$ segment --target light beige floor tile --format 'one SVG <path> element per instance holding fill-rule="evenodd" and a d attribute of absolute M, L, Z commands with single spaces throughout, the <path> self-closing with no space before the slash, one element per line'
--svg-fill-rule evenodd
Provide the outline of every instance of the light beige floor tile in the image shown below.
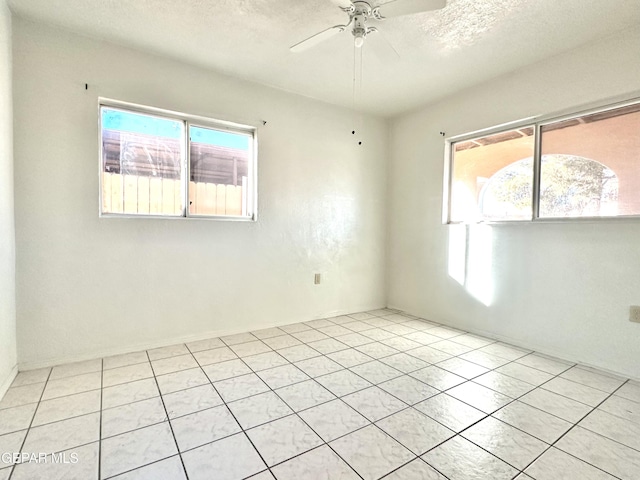
<path fill-rule="evenodd" d="M 264 470 L 266 466 L 243 432 L 184 453 L 182 457 L 190 480 L 212 480 L 211 473 L 216 472 L 215 480 L 233 480 L 246 478 Z"/>
<path fill-rule="evenodd" d="M 113 480 L 186 480 L 184 469 L 179 456 L 174 456 L 114 477 Z"/>
<path fill-rule="evenodd" d="M 148 356 L 146 351 L 135 352 L 107 357 L 103 358 L 103 366 L 104 370 L 128 366 L 141 363 L 145 363 L 149 361 Z"/>
<path fill-rule="evenodd" d="M 31 384 L 13 387 L 9 388 L 2 399 L 0 401 L 0 410 L 3 409 L 39 402 L 45 387 L 45 383 L 34 383 L 36 384 Z"/>
<path fill-rule="evenodd" d="M 14 380 L 11 385 L 11 387 L 23 386 L 37 383 L 41 383 L 46 382 L 48 378 L 52 368 L 44 368 L 42 369 L 23 371 L 19 372 Z"/>
<path fill-rule="evenodd" d="M 185 389 L 207 384 L 210 383 L 209 380 L 201 368 L 194 368 L 156 377 L 160 390 L 163 395 Z"/>
<path fill-rule="evenodd" d="M 376 422 L 376 425 L 407 448 L 417 455 L 423 454 L 449 438 L 455 435 L 455 432 L 449 429 L 427 416 L 414 409 L 406 409 Z"/>
<path fill-rule="evenodd" d="M 595 467 L 561 451 L 555 448 L 552 448 L 548 450 L 525 471 L 537 480 L 550 480 L 575 478 L 582 480 L 614 480 L 614 477 Z"/>
<path fill-rule="evenodd" d="M 211 384 L 196 387 L 179 391 L 162 396 L 169 418 L 174 418 L 193 413 L 220 405 L 224 402 L 222 400 Z"/>
<path fill-rule="evenodd" d="M 421 458 L 449 478 L 455 480 L 511 480 L 519 471 L 472 443 L 458 436 L 453 438 L 422 456 Z"/>
<path fill-rule="evenodd" d="M 57 380 L 63 378 L 94 372 L 98 372 L 102 370 L 102 359 L 93 360 L 71 363 L 54 367 L 53 368 L 49 377 L 49 380 Z"/>
<path fill-rule="evenodd" d="M 99 413 L 93 413 L 91 414 L 82 416 L 56 422 L 37 427 L 31 428 L 28 433 L 24 446 L 24 451 L 31 452 L 57 452 L 90 443 L 95 442 L 99 439 L 100 417 Z"/>
<path fill-rule="evenodd" d="M 364 480 L 375 480 L 387 474 L 416 457 L 411 452 L 376 426 L 371 425 L 342 437 L 330 443 L 331 448 L 337 452 L 353 469 L 361 475 Z"/>
<path fill-rule="evenodd" d="M 3 435 L 21 430 L 27 429 L 30 425 L 37 407 L 38 403 L 32 403 L 30 404 L 0 410 L 0 435 Z"/>
<path fill-rule="evenodd" d="M 248 429 L 283 417 L 294 413 L 274 392 L 266 392 L 254 396 L 228 403 L 229 408 L 243 429 Z"/>
<path fill-rule="evenodd" d="M 346 463 L 327 446 L 321 446 L 276 466 L 273 470 L 279 480 L 324 480 L 328 479 L 341 480 L 359 480 L 360 478 Z"/>
<path fill-rule="evenodd" d="M 54 463 L 51 455 L 47 456 L 47 463 L 25 463 L 17 466 L 12 476 L 12 480 L 66 480 L 97 479 L 98 475 L 98 443 L 97 442 L 74 448 L 63 452 L 55 454 L 58 460 Z"/>
<path fill-rule="evenodd" d="M 168 422 L 159 424 L 137 430 L 103 440 L 101 449 L 101 466 L 102 478 L 105 479 L 118 474 L 123 473 L 177 454 L 177 448 Z"/>
<path fill-rule="evenodd" d="M 554 445 L 559 449 L 576 457 L 617 477 L 624 479 L 634 479 L 640 470 L 640 451 L 635 450 L 580 427 L 575 427 Z"/>
<path fill-rule="evenodd" d="M 370 424 L 368 420 L 353 409 L 341 400 L 334 400 L 306 410 L 300 413 L 300 417 L 327 443 L 339 437 Z"/>
<path fill-rule="evenodd" d="M 415 405 L 414 408 L 436 420 L 445 426 L 459 433 L 460 431 L 485 417 L 485 413 L 466 404 L 444 393 L 432 397 Z"/>
<path fill-rule="evenodd" d="M 167 417 L 162 401 L 159 397 L 154 397 L 149 399 L 113 408 L 107 409 L 102 412 L 102 438 L 110 437 L 158 423 L 166 421 Z"/>
<path fill-rule="evenodd" d="M 299 383 L 278 389 L 275 391 L 294 411 L 298 412 L 331 400 L 337 398 L 331 392 L 312 379 L 304 382 Z"/>
<path fill-rule="evenodd" d="M 550 444 L 554 442 L 562 435 L 572 427 L 571 423 L 551 414 L 528 405 L 519 401 L 516 401 L 504 407 L 493 414 L 493 416 L 545 442 Z"/>
<path fill-rule="evenodd" d="M 487 417 L 463 432 L 463 436 L 521 471 L 547 449 L 549 445 L 511 426 L 492 417 Z"/>
<path fill-rule="evenodd" d="M 103 372 L 103 387 L 108 387 L 153 377 L 153 372 L 149 363 L 142 363 L 110 369 Z"/>
<path fill-rule="evenodd" d="M 33 426 L 37 426 L 86 414 L 100 411 L 101 405 L 101 390 L 93 390 L 91 391 L 52 399 L 40 402 L 35 416 L 33 420 Z"/>
<path fill-rule="evenodd" d="M 192 342 L 185 344 L 191 353 L 200 352 L 198 351 L 208 350 L 225 346 L 224 342 L 223 342 L 218 338 L 209 338 L 211 339 L 206 339 Z"/>
<path fill-rule="evenodd" d="M 102 389 L 102 409 L 111 408 L 142 400 L 145 400 L 159 395 L 158 387 L 154 378 L 150 378 L 122 384 Z"/>
<path fill-rule="evenodd" d="M 180 451 L 186 451 L 237 433 L 241 430 L 239 426 L 230 412 L 226 405 L 215 407 L 171 420 L 174 432 Z"/>
<path fill-rule="evenodd" d="M 372 387 L 354 393 L 341 398 L 349 405 L 369 420 L 374 422 L 403 409 L 408 407 L 405 403 L 377 387 Z"/>
<path fill-rule="evenodd" d="M 322 444 L 322 441 L 301 419 L 294 415 L 283 418 L 252 429 L 247 431 L 249 437 L 268 465 L 272 466 L 302 453 Z"/>

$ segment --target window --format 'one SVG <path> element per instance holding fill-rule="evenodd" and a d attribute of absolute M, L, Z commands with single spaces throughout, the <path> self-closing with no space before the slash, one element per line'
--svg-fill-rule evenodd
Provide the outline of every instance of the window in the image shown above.
<path fill-rule="evenodd" d="M 640 215 L 640 102 L 611 108 L 558 120 L 553 120 L 502 131 L 483 137 L 465 138 L 451 142 L 450 175 L 448 213 L 448 223 L 468 223 L 488 221 L 521 221 L 558 218 L 633 216 Z"/>
<path fill-rule="evenodd" d="M 115 106 L 105 104 L 100 106 L 101 137 L 101 215 L 132 215 L 178 217 L 215 217 L 233 219 L 254 219 L 255 209 L 255 128 L 164 112 L 158 113 L 152 109 Z"/>
<path fill-rule="evenodd" d="M 451 222 L 465 222 L 527 219 L 531 217 L 533 174 L 531 158 L 534 152 L 534 128 L 530 126 L 519 129 L 506 131 L 497 134 L 452 144 L 453 162 L 451 217 Z M 518 163 L 523 159 L 529 158 L 529 163 Z M 516 168 L 509 167 L 517 164 Z"/>

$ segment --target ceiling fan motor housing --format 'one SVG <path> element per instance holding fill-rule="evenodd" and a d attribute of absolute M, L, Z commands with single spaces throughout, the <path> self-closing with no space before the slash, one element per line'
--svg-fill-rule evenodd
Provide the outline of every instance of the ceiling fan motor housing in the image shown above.
<path fill-rule="evenodd" d="M 368 29 L 366 24 L 368 19 L 372 14 L 372 9 L 369 3 L 362 1 L 353 2 L 351 12 L 352 34 L 354 37 L 354 45 L 358 48 L 363 47 L 364 39 L 371 29 Z"/>

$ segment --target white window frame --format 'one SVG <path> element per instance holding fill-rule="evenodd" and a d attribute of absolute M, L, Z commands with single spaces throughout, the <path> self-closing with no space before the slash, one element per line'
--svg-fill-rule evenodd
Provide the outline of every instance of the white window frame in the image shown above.
<path fill-rule="evenodd" d="M 628 106 L 640 104 L 640 96 L 632 99 L 615 101 L 611 103 L 588 106 L 578 111 L 574 110 L 569 113 L 560 113 L 531 117 L 464 134 L 446 138 L 444 152 L 445 159 L 444 166 L 443 193 L 442 223 L 448 225 L 471 224 L 519 224 L 542 223 L 611 221 L 630 220 L 640 219 L 640 214 L 630 215 L 589 216 L 571 217 L 539 217 L 540 201 L 541 147 L 542 138 L 541 133 L 541 127 L 555 123 Z M 499 220 L 451 221 L 452 190 L 454 157 L 454 144 L 526 127 L 534 127 L 533 181 L 532 188 L 532 215 L 530 219 Z"/>
<path fill-rule="evenodd" d="M 249 125 L 168 110 L 99 97 L 98 112 L 98 127 L 99 149 L 98 161 L 99 187 L 99 202 L 98 209 L 100 218 L 140 218 L 163 219 L 202 219 L 247 222 L 257 221 L 257 154 L 258 150 L 257 127 Z M 181 215 L 164 215 L 137 213 L 118 213 L 102 212 L 103 198 L 103 167 L 102 116 L 101 112 L 103 107 L 165 119 L 183 122 L 184 135 L 181 141 L 183 150 L 180 179 L 183 207 Z M 243 215 L 213 215 L 189 214 L 190 154 L 190 139 L 189 130 L 191 126 L 213 129 L 248 136 L 250 149 L 248 165 L 247 187 L 244 191 L 247 198 L 243 203 Z"/>

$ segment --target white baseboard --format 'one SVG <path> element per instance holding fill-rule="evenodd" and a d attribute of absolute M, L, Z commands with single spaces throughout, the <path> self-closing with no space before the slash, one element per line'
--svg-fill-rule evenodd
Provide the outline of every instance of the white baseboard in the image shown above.
<path fill-rule="evenodd" d="M 187 343 L 207 339 L 270 328 L 283 326 L 323 318 L 327 318 L 354 313 L 353 309 L 348 311 L 331 311 L 319 316 L 315 316 L 293 322 L 289 321 L 268 323 L 257 326 L 249 330 L 245 327 L 214 330 L 194 335 L 185 335 L 157 341 L 153 342 L 145 342 L 129 345 L 124 347 L 108 348 L 85 354 L 59 356 L 47 359 L 34 361 L 19 362 L 19 371 L 24 371 L 51 367 L 64 364 L 89 360 L 111 356 L 129 353 L 183 343 Z M 383 307 L 375 306 L 377 307 L 367 307 L 356 311 L 373 311 Z"/>
<path fill-rule="evenodd" d="M 11 385 L 15 378 L 18 372 L 18 365 L 14 365 L 8 376 L 0 384 L 0 401 L 2 399 Z"/>

